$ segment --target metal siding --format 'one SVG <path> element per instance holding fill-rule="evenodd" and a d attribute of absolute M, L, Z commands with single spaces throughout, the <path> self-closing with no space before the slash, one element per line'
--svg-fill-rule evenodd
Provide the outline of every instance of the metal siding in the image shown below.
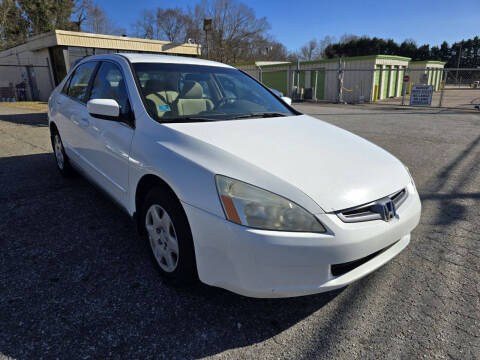
<path fill-rule="evenodd" d="M 59 45 L 82 47 L 135 51 L 169 53 L 192 55 L 200 55 L 200 50 L 199 45 L 187 44 L 177 44 L 161 41 L 125 38 L 116 39 L 107 37 L 105 38 L 89 36 L 82 34 L 61 34 L 57 34 L 57 41 Z"/>
<path fill-rule="evenodd" d="M 312 70 L 311 73 L 311 78 L 310 82 L 312 87 L 315 87 L 315 83 L 316 71 L 317 73 L 317 85 L 315 91 L 317 100 L 323 100 L 325 95 L 325 72 L 324 68 L 319 70 Z"/>
<path fill-rule="evenodd" d="M 287 93 L 287 85 L 286 70 L 280 70 L 282 71 L 278 71 L 268 72 L 266 71 L 262 72 L 262 83 L 268 87 L 269 87 L 282 92 L 285 96 Z"/>

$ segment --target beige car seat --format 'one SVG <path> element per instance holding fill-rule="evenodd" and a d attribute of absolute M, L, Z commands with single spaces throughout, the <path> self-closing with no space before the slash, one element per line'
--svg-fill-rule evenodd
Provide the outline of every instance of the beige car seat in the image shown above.
<path fill-rule="evenodd" d="M 163 117 L 166 111 L 161 111 L 159 106 L 166 105 L 167 103 L 164 98 L 160 94 L 160 89 L 162 88 L 163 84 L 161 80 L 151 79 L 146 81 L 144 89 L 145 98 L 146 98 L 148 106 L 153 109 L 154 107 L 156 113 L 158 117 Z"/>
<path fill-rule="evenodd" d="M 161 87 L 159 89 L 159 93 L 164 99 L 167 103 L 172 104 L 176 101 L 179 95 L 178 88 L 178 82 L 176 77 L 170 74 L 171 75 L 167 75 L 165 82 L 163 82 Z"/>
<path fill-rule="evenodd" d="M 213 102 L 209 99 L 203 98 L 203 89 L 199 82 L 193 81 L 185 81 L 181 92 L 175 103 L 177 112 L 179 116 L 184 116 L 195 115 L 201 113 L 205 111 L 209 111 L 213 110 L 214 106 Z"/>

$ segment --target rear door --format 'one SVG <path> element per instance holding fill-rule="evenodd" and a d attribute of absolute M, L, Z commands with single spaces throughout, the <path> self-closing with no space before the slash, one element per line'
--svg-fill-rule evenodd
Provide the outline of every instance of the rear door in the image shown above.
<path fill-rule="evenodd" d="M 88 171 L 88 150 L 89 146 L 86 131 L 89 125 L 88 118 L 88 113 L 86 107 L 86 100 L 89 86 L 96 69 L 98 62 L 93 61 L 82 64 L 77 67 L 61 93 L 56 99 L 59 119 L 59 131 L 68 156 L 78 165 L 83 169 Z"/>
<path fill-rule="evenodd" d="M 88 143 L 93 144 L 91 150 L 94 155 L 89 158 L 98 174 L 96 178 L 107 192 L 124 207 L 127 203 L 128 173 L 130 147 L 134 133 L 133 124 L 133 116 L 122 70 L 116 63 L 109 61 L 102 61 L 91 87 L 89 99 L 113 99 L 120 105 L 120 117 L 115 120 L 108 120 L 88 115 L 89 126 L 86 132 L 89 138 Z"/>

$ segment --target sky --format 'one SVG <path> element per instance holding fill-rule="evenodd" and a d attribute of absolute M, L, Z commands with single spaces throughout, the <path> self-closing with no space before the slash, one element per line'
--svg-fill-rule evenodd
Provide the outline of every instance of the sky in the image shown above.
<path fill-rule="evenodd" d="M 270 33 L 276 41 L 283 43 L 291 51 L 296 50 L 312 38 L 320 39 L 327 35 L 339 38 L 342 34 L 366 35 L 372 37 L 391 38 L 398 42 L 408 39 L 413 39 L 419 44 L 440 45 L 444 40 L 450 43 L 480 35 L 480 0 L 445 0 L 427 1 L 423 0 L 383 1 L 329 0 L 331 1 L 311 0 L 294 1 L 290 0 L 265 1 L 257 0 L 240 0 L 255 10 L 257 17 L 266 17 L 271 26 Z M 179 0 L 175 1 L 143 0 L 130 1 L 108 0 L 97 0 L 96 3 L 103 7 L 116 26 L 126 28 L 128 35 L 133 35 L 133 30 L 130 25 L 135 23 L 143 9 L 194 6 L 198 1 Z"/>

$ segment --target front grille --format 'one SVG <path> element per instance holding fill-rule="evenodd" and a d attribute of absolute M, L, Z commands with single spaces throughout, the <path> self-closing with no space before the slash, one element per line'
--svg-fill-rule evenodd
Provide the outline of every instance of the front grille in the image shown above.
<path fill-rule="evenodd" d="M 378 220 L 382 219 L 382 215 L 380 213 L 378 209 L 378 202 L 385 199 L 385 198 L 376 201 L 336 212 L 337 216 L 344 222 L 348 223 L 368 221 L 374 220 Z M 408 194 L 406 189 L 403 189 L 392 194 L 387 197 L 392 201 L 396 210 L 400 207 L 407 198 Z"/>
<path fill-rule="evenodd" d="M 351 271 L 367 262 L 377 256 L 384 252 L 397 243 L 396 242 L 378 251 L 360 259 L 344 263 L 335 264 L 331 265 L 331 272 L 333 276 L 339 276 Z"/>

